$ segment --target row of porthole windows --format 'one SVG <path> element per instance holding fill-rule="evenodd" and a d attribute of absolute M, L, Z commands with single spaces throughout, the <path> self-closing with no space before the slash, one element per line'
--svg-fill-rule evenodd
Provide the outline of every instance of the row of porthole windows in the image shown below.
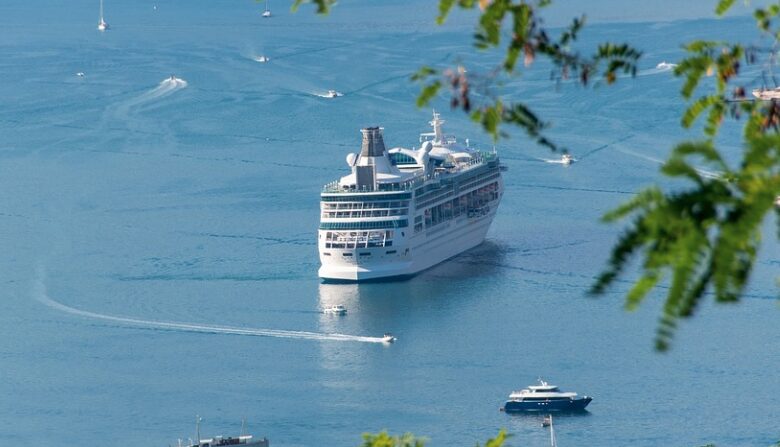
<path fill-rule="evenodd" d="M 398 252 L 395 250 L 389 250 L 384 253 L 388 255 L 392 254 L 396 254 Z M 369 252 L 362 252 L 358 254 L 361 256 L 369 256 L 372 254 Z M 343 258 L 344 257 L 351 257 L 354 255 L 351 253 L 342 253 Z M 331 256 L 331 252 L 323 252 L 324 257 L 325 256 Z"/>

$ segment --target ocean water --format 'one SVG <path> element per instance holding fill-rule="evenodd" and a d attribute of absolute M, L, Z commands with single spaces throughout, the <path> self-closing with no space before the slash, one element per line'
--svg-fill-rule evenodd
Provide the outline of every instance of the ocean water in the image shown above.
<path fill-rule="evenodd" d="M 498 56 L 471 50 L 471 15 L 457 13 L 446 27 L 434 27 L 435 4 L 421 9 L 415 2 L 342 2 L 327 19 L 272 3 L 274 18 L 263 20 L 257 2 L 106 1 L 107 34 L 96 32 L 97 2 L 38 0 L 0 6 L 0 445 L 97 445 L 116 444 L 165 446 L 193 436 L 195 414 L 203 417 L 202 434 L 237 434 L 243 417 L 251 433 L 270 438 L 273 446 L 356 446 L 362 432 L 407 431 L 426 436 L 431 446 L 475 445 L 504 428 L 514 434 L 510 446 L 544 446 L 548 441 L 538 416 L 512 416 L 497 411 L 510 391 L 533 383 L 539 375 L 566 389 L 595 397 L 586 414 L 555 418 L 559 446 L 692 446 L 710 442 L 725 446 L 765 446 L 780 440 L 780 311 L 776 302 L 780 259 L 774 219 L 765 224 L 765 239 L 747 297 L 736 306 L 705 304 L 697 317 L 682 324 L 672 351 L 661 356 L 651 349 L 663 291 L 657 292 L 634 314 L 622 310 L 622 295 L 631 283 L 621 281 L 611 294 L 595 299 L 585 293 L 602 266 L 620 228 L 598 224 L 598 217 L 645 185 L 663 181 L 657 169 L 675 142 L 699 135 L 679 128 L 679 81 L 655 64 L 681 57 L 680 43 L 694 38 L 713 37 L 759 43 L 748 18 L 636 23 L 600 23 L 585 29 L 583 48 L 604 40 L 628 40 L 646 52 L 638 77 L 591 89 L 549 82 L 547 68 L 539 65 L 518 79 L 506 80 L 503 94 L 529 102 L 552 126 L 550 136 L 580 160 L 569 168 L 543 161 L 556 157 L 515 133 L 496 146 L 506 166 L 506 193 L 485 244 L 408 281 L 357 285 L 328 285 L 318 281 L 316 238 L 319 187 L 345 173 L 345 155 L 358 148 L 360 126 L 383 125 L 388 146 L 411 145 L 426 127 L 431 111 L 413 107 L 418 88 L 407 79 L 420 65 L 461 61 L 477 72 L 494 66 Z M 492 143 L 465 116 L 438 102 L 449 131 L 489 148 Z M 739 157 L 739 127 L 727 126 L 719 142 L 732 161 Z M 318 309 L 339 302 L 349 307 L 347 317 L 323 316 Z M 762 66 L 747 66 L 743 81 L 754 86 Z M 392 346 L 375 342 L 387 330 L 399 338 Z M 346 94 L 332 101 L 318 96 L 330 88 Z"/>

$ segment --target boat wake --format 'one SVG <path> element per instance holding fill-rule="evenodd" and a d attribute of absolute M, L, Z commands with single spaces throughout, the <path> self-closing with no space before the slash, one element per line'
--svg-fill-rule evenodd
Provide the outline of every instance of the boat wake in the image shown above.
<path fill-rule="evenodd" d="M 648 156 L 626 149 L 615 149 L 619 152 L 636 157 L 661 165 L 665 164 L 666 162 L 662 160 L 652 157 Z M 717 179 L 722 177 L 722 173 L 716 171 L 712 171 L 701 168 L 694 166 L 694 170 L 701 176 L 705 178 L 712 179 Z"/>
<path fill-rule="evenodd" d="M 185 323 L 147 320 L 102 314 L 83 310 L 71 307 L 53 300 L 47 294 L 43 281 L 38 281 L 34 295 L 37 300 L 47 306 L 65 313 L 82 317 L 112 322 L 131 327 L 211 334 L 218 334 L 252 336 L 325 341 L 345 341 L 369 343 L 387 343 L 383 337 L 374 337 L 360 336 L 332 333 L 324 333 L 270 329 L 248 328 Z"/>
<path fill-rule="evenodd" d="M 177 91 L 187 87 L 188 84 L 186 80 L 172 76 L 163 80 L 154 88 L 144 93 L 121 104 L 117 108 L 120 115 L 124 115 L 129 111 L 166 97 Z"/>

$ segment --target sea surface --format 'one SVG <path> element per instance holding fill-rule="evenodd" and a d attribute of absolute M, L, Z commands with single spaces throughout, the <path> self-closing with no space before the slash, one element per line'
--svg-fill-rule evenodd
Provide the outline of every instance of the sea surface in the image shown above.
<path fill-rule="evenodd" d="M 482 92 L 528 102 L 551 125 L 549 136 L 580 160 L 568 167 L 544 161 L 558 157 L 513 131 L 495 145 L 506 167 L 506 194 L 485 243 L 408 281 L 357 285 L 330 285 L 319 282 L 316 239 L 320 187 L 346 173 L 345 155 L 359 149 L 361 126 L 382 125 L 388 147 L 415 145 L 418 133 L 427 131 L 432 109 L 413 105 L 419 89 L 408 77 L 422 65 L 465 65 L 476 77 L 500 63 L 499 53 L 476 53 L 471 44 L 474 14 L 456 13 L 446 26 L 435 27 L 436 2 L 343 1 L 326 17 L 316 16 L 309 5 L 292 15 L 288 3 L 272 2 L 273 18 L 261 19 L 262 4 L 249 1 L 106 0 L 107 33 L 96 31 L 98 2 L 39 0 L 0 3 L 0 445 L 166 446 L 194 436 L 195 415 L 202 416 L 202 435 L 237 435 L 244 418 L 251 433 L 269 438 L 273 446 L 358 446 L 363 432 L 411 432 L 427 437 L 430 446 L 472 446 L 507 428 L 513 446 L 548 446 L 539 416 L 514 416 L 498 412 L 508 394 L 541 378 L 594 398 L 586 413 L 555 418 L 559 446 L 766 446 L 780 440 L 780 310 L 777 303 L 780 250 L 771 216 L 747 297 L 735 305 L 704 304 L 696 317 L 681 324 L 671 352 L 658 355 L 652 344 L 664 290 L 656 291 L 636 313 L 625 312 L 622 301 L 633 274 L 600 299 L 586 295 L 621 228 L 598 223 L 602 214 L 652 183 L 681 187 L 659 176 L 659 166 L 676 142 L 697 137 L 700 130 L 680 130 L 680 80 L 655 65 L 682 57 L 681 43 L 696 38 L 734 39 L 762 45 L 749 17 L 643 22 L 604 21 L 585 28 L 580 44 L 584 52 L 605 40 L 630 42 L 645 51 L 637 77 L 590 88 L 551 80 L 543 61 L 522 75 Z M 491 139 L 443 99 L 433 103 L 447 121 L 445 129 L 489 150 Z M 733 163 L 740 156 L 740 125 L 727 125 L 718 143 Z M 746 66 L 743 82 L 756 88 L 763 66 Z M 340 302 L 350 310 L 345 317 L 322 315 L 319 309 Z M 386 331 L 399 337 L 393 346 L 375 342 Z M 345 94 L 335 100 L 319 97 L 330 88 Z"/>

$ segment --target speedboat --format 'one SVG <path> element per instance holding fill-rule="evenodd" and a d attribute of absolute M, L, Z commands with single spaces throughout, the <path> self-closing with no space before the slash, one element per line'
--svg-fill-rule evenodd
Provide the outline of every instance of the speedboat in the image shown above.
<path fill-rule="evenodd" d="M 97 28 L 100 32 L 106 31 L 109 27 L 108 23 L 104 20 L 103 1 L 104 0 L 100 0 L 99 22 Z"/>
<path fill-rule="evenodd" d="M 266 56 L 262 55 L 260 56 L 258 56 L 254 59 L 256 62 L 263 63 L 269 62 L 270 58 Z"/>
<path fill-rule="evenodd" d="M 657 63 L 656 69 L 663 70 L 667 70 L 676 67 L 676 64 L 672 63 L 669 63 L 665 61 L 663 61 L 658 64 Z"/>
<path fill-rule="evenodd" d="M 398 339 L 391 334 L 391 333 L 385 333 L 382 338 L 382 341 L 386 343 L 393 343 Z"/>
<path fill-rule="evenodd" d="M 576 161 L 573 157 L 573 156 L 567 153 L 568 154 L 563 154 L 560 161 L 561 164 L 568 165 Z"/>
<path fill-rule="evenodd" d="M 77 75 L 75 76 L 80 77 L 85 77 L 85 73 L 83 72 L 79 72 L 75 74 Z"/>
<path fill-rule="evenodd" d="M 754 89 L 752 91 L 752 95 L 756 98 L 762 100 L 767 100 L 780 99 L 780 87 L 770 89 L 766 88 Z"/>
<path fill-rule="evenodd" d="M 329 314 L 340 315 L 344 315 L 348 312 L 345 306 L 338 304 L 340 305 L 334 305 L 323 309 L 323 313 Z"/>
<path fill-rule="evenodd" d="M 343 94 L 335 90 L 329 90 L 321 97 L 329 98 L 333 98 L 343 96 Z"/>
<path fill-rule="evenodd" d="M 168 81 L 173 82 L 179 81 L 178 80 L 178 79 L 175 75 L 171 75 L 168 79 Z"/>
<path fill-rule="evenodd" d="M 519 391 L 513 391 L 506 402 L 503 410 L 507 412 L 517 412 L 540 411 L 548 412 L 557 411 L 582 411 L 591 402 L 592 398 L 587 396 L 582 397 L 578 397 L 577 393 L 571 392 L 563 392 L 556 386 L 539 379 L 539 385 L 533 385 Z"/>

